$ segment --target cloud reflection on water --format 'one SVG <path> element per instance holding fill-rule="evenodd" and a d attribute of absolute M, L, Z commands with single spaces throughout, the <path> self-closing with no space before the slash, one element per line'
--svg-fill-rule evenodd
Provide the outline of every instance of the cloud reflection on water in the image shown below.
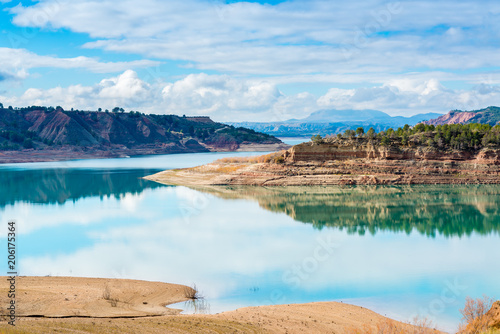
<path fill-rule="evenodd" d="M 213 312 L 251 305 L 329 300 L 357 300 L 361 303 L 403 319 L 427 304 L 441 291 L 446 280 L 458 278 L 468 286 L 461 299 L 467 295 L 500 294 L 495 277 L 499 277 L 500 270 L 491 264 L 500 262 L 498 250 L 498 236 L 494 234 L 481 235 L 474 233 L 467 237 L 447 237 L 439 235 L 431 238 L 416 231 L 404 234 L 382 229 L 375 234 L 358 235 L 334 228 L 319 230 L 308 224 L 299 224 L 287 214 L 262 209 L 257 202 L 243 199 L 225 199 L 182 187 L 164 187 L 145 191 L 139 194 L 106 199 L 84 198 L 73 203 L 41 205 L 17 204 L 5 208 L 4 213 L 12 215 L 23 213 L 19 221 L 22 243 L 30 244 L 31 253 L 20 251 L 21 273 L 25 275 L 66 275 L 143 279 L 189 284 L 196 283 L 207 298 Z M 295 287 L 283 280 L 283 275 L 312 255 L 320 237 L 333 239 L 340 247 Z M 37 231 L 50 230 L 55 233 L 64 226 L 69 227 L 60 239 L 88 238 L 88 243 L 76 248 L 69 244 L 66 249 L 49 245 L 37 237 Z M 187 222 L 179 208 L 181 204 L 198 203 L 198 196 L 204 196 L 206 205 L 193 213 Z M 439 315 L 449 323 L 456 323 L 460 305 L 458 301 Z M 406 307 L 401 307 L 400 302 L 386 303 L 391 297 L 394 301 L 410 298 Z M 283 294 L 276 300 L 270 296 L 277 290 Z"/>
<path fill-rule="evenodd" d="M 436 316 L 440 323 L 450 328 L 458 322 L 458 311 L 466 296 L 500 295 L 497 280 L 500 270 L 491 264 L 500 262 L 498 250 L 499 186 L 463 186 L 324 188 L 226 188 L 206 189 L 202 192 L 184 187 L 168 187 L 140 179 L 146 170 L 67 170 L 23 170 L 22 178 L 10 183 L 11 177 L 22 175 L 2 171 L 4 190 L 0 210 L 3 219 L 16 219 L 19 227 L 19 249 L 20 271 L 23 275 L 66 275 L 144 279 L 197 285 L 207 298 L 212 312 L 253 305 L 331 300 L 351 301 L 404 320 L 438 298 L 447 281 L 460 280 L 468 288 Z M 324 238 L 334 240 L 338 246 L 326 259 L 315 262 L 315 250 Z M 301 275 L 293 271 L 302 268 Z"/>

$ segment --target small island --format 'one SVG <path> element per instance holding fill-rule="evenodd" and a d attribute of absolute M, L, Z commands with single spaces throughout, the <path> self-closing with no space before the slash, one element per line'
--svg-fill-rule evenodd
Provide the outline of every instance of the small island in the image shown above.
<path fill-rule="evenodd" d="M 313 136 L 311 141 L 294 146 L 289 149 L 258 157 L 221 159 L 207 165 L 184 169 L 169 170 L 152 175 L 147 178 L 164 184 L 194 186 L 221 185 L 294 186 L 319 185 L 380 185 L 403 184 L 500 184 L 500 126 L 492 126 L 488 124 L 452 124 L 436 125 L 420 123 L 413 127 L 407 125 L 396 130 L 391 128 L 377 133 L 371 128 L 365 133 L 364 129 L 347 130 L 342 134 L 327 137 Z"/>

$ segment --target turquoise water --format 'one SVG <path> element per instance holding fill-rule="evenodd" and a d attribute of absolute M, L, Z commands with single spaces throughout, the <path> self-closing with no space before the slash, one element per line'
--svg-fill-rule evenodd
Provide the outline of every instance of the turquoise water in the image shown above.
<path fill-rule="evenodd" d="M 280 139 L 285 143 L 289 145 L 296 145 L 304 142 L 308 142 L 310 141 L 310 137 L 281 137 L 278 139 Z"/>
<path fill-rule="evenodd" d="M 160 170 L 198 165 L 234 153 L 211 153 L 49 163 L 0 165 L 0 218 L 4 227 L 9 219 L 16 219 L 18 227 L 19 275 L 83 276 L 139 279 L 196 285 L 206 298 L 205 310 L 213 313 L 245 306 L 320 301 L 341 301 L 367 307 L 391 317 L 406 321 L 416 315 L 429 317 L 442 329 L 453 331 L 460 321 L 459 309 L 463 306 L 466 296 L 478 297 L 484 294 L 499 298 L 500 186 L 448 186 L 267 188 L 249 187 L 231 187 L 207 188 L 202 192 L 184 187 L 163 186 L 140 178 Z M 5 242 L 6 229 L 0 232 L 1 243 Z M 7 273 L 5 261 L 1 261 L 0 271 Z"/>

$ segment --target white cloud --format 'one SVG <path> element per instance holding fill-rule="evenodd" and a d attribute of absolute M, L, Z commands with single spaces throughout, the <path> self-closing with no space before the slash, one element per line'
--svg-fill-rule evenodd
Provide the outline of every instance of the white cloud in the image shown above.
<path fill-rule="evenodd" d="M 108 73 L 121 72 L 128 69 L 150 67 L 159 65 L 158 61 L 142 60 L 123 62 L 102 62 L 96 59 L 81 56 L 72 58 L 61 58 L 50 56 L 41 56 L 24 49 L 17 49 L 0 47 L 0 64 L 4 72 L 12 78 L 23 79 L 29 77 L 28 70 L 35 68 L 41 68 L 84 69 L 96 73 Z"/>
<path fill-rule="evenodd" d="M 189 75 L 185 78 L 174 83 L 166 85 L 162 92 L 163 98 L 165 102 L 171 109 L 178 110 L 184 110 L 199 114 L 211 114 L 215 112 L 231 111 L 233 110 L 246 111 L 250 113 L 256 113 L 268 111 L 270 107 L 279 100 L 282 95 L 275 86 L 267 82 L 255 82 L 244 80 L 237 80 L 225 75 L 220 76 L 216 75 L 210 76 L 202 73 Z"/>
<path fill-rule="evenodd" d="M 388 84 L 366 88 L 350 89 L 331 89 L 324 95 L 318 99 L 318 105 L 323 108 L 342 109 L 378 109 L 393 115 L 410 115 L 425 112 L 446 112 L 453 109 L 470 110 L 480 109 L 492 105 L 498 105 L 500 100 L 500 88 L 495 85 L 478 85 L 469 90 L 456 90 L 448 89 L 435 79 L 420 81 L 402 79 L 393 81 Z"/>
<path fill-rule="evenodd" d="M 446 112 L 452 109 L 472 110 L 498 104 L 500 100 L 500 86 L 492 84 L 479 84 L 468 90 L 448 89 L 436 79 L 425 80 L 414 78 L 404 78 L 391 81 L 386 84 L 349 89 L 332 88 L 324 95 L 317 97 L 307 92 L 289 95 L 280 92 L 272 82 L 258 80 L 238 79 L 225 75 L 192 74 L 171 83 L 148 83 L 139 78 L 136 72 L 129 70 L 116 77 L 107 78 L 92 86 L 77 85 L 47 89 L 29 88 L 20 96 L 0 96 L 0 101 L 6 105 L 22 106 L 29 105 L 60 105 L 67 108 L 88 109 L 94 110 L 100 107 L 110 109 L 116 106 L 148 113 L 168 114 L 207 115 L 218 121 L 283 121 L 293 118 L 302 118 L 319 109 L 377 109 L 393 115 L 410 115 L 426 112 Z"/>
<path fill-rule="evenodd" d="M 140 79 L 135 71 L 127 70 L 119 76 L 105 79 L 93 86 L 74 85 L 65 88 L 59 87 L 48 89 L 29 88 L 20 97 L 10 96 L 0 96 L 1 101 L 6 105 L 22 106 L 27 105 L 60 105 L 67 108 L 88 109 L 106 108 L 110 109 L 117 106 L 144 112 L 166 114 L 164 113 L 199 115 L 208 115 L 219 121 L 230 121 L 264 119 L 269 120 L 284 120 L 294 117 L 298 117 L 314 110 L 310 105 L 315 103 L 315 99 L 311 94 L 305 93 L 289 96 L 285 96 L 277 89 L 275 85 L 266 81 L 241 79 L 237 79 L 224 75 L 193 74 L 172 83 L 163 83 L 159 82 L 151 84 Z"/>
<path fill-rule="evenodd" d="M 87 34 L 98 40 L 87 43 L 86 47 L 136 54 L 163 59 L 184 60 L 201 69 L 226 72 L 294 75 L 300 73 L 391 73 L 415 69 L 457 69 L 497 66 L 497 49 L 491 42 L 498 40 L 500 3 L 491 0 L 483 1 L 480 7 L 472 0 L 462 1 L 458 4 L 450 0 L 441 1 L 421 0 L 412 2 L 390 3 L 380 0 L 337 3 L 326 1 L 290 1 L 274 6 L 243 2 L 228 4 L 212 1 L 187 0 L 175 1 L 145 0 L 139 6 L 137 1 L 127 0 L 118 2 L 107 0 L 97 2 L 89 0 L 42 0 L 33 6 L 18 6 L 10 11 L 15 14 L 14 23 L 21 26 L 64 28 Z"/>
<path fill-rule="evenodd" d="M 203 115 L 209 115 L 219 120 L 253 119 L 255 115 L 267 118 L 275 106 L 282 109 L 284 104 L 289 104 L 293 97 L 285 96 L 271 83 L 264 81 L 237 80 L 225 75 L 220 76 L 201 74 L 191 75 L 172 83 L 158 83 L 150 84 L 140 79 L 135 71 L 127 70 L 119 76 L 105 79 L 93 86 L 74 85 L 65 88 L 59 87 L 48 89 L 29 88 L 19 97 L 0 96 L 5 105 L 58 105 L 83 109 L 111 108 L 115 106 L 119 106 L 145 112 Z M 297 95 L 296 100 L 304 99 L 307 94 Z M 280 111 L 280 115 L 274 115 L 275 120 L 284 112 Z M 237 111 L 239 116 L 234 116 Z"/>
<path fill-rule="evenodd" d="M 27 90 L 25 103 L 11 96 L 11 104 L 24 105 L 32 100 L 81 108 L 91 108 L 118 105 L 147 112 L 209 115 L 219 120 L 281 120 L 304 117 L 311 112 L 323 108 L 361 108 L 378 109 L 394 114 L 412 114 L 431 111 L 442 112 L 455 108 L 472 109 L 498 104 L 498 93 L 495 89 L 500 82 L 498 67 L 498 49 L 494 43 L 498 40 L 500 5 L 497 1 L 485 0 L 480 7 L 475 1 L 440 1 L 422 0 L 390 3 L 380 0 L 337 3 L 329 1 L 287 1 L 274 6 L 243 2 L 227 4 L 223 2 L 194 0 L 173 1 L 145 0 L 138 5 L 137 1 L 41 0 L 30 6 L 19 5 L 9 10 L 14 14 L 13 23 L 19 26 L 69 30 L 87 34 L 92 38 L 84 47 L 140 55 L 149 58 L 187 62 L 186 73 L 191 68 L 227 73 L 220 75 L 192 74 L 168 84 L 149 84 L 129 70 L 158 64 L 147 60 L 132 62 L 102 62 L 88 57 L 64 58 L 40 56 L 18 49 L 0 49 L 0 64 L 4 64 L 0 78 L 26 78 L 33 67 L 83 68 L 100 73 L 125 72 L 122 76 L 105 80 L 93 86 Z M 319 97 L 309 93 L 307 83 L 328 83 L 335 87 Z M 280 84 L 303 85 L 303 93 L 285 96 L 280 90 Z M 448 81 L 461 89 L 446 89 Z"/>

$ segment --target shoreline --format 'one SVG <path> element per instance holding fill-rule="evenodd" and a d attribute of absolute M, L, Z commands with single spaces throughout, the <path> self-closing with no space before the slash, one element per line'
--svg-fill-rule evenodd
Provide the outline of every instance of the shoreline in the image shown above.
<path fill-rule="evenodd" d="M 174 150 L 167 148 L 150 148 L 124 149 L 96 150 L 90 149 L 86 151 L 80 150 L 74 150 L 69 148 L 49 150 L 40 150 L 0 151 L 0 166 L 4 164 L 43 162 L 51 162 L 75 160 L 100 159 L 105 159 L 135 157 L 149 155 L 166 155 L 173 154 L 196 153 L 225 152 L 263 152 L 280 150 L 291 146 L 281 143 L 279 144 L 241 144 L 238 149 L 234 150 L 223 148 L 210 147 L 205 150 Z"/>
<path fill-rule="evenodd" d="M 296 145 L 287 150 L 250 158 L 225 158 L 202 166 L 164 171 L 144 178 L 168 185 L 197 186 L 226 186 L 241 185 L 264 186 L 304 186 L 319 185 L 323 186 L 334 185 L 338 186 L 349 185 L 395 185 L 418 184 L 500 184 L 500 150 L 485 148 L 473 155 L 466 152 L 455 152 L 439 153 L 432 149 L 412 148 L 399 149 L 395 147 L 377 146 L 367 143 L 356 146 L 356 142 L 349 141 L 340 143 L 316 144 L 312 142 Z"/>
<path fill-rule="evenodd" d="M 40 329 L 85 327 L 91 325 L 94 330 L 105 333 L 109 327 L 127 329 L 136 326 L 143 333 L 154 333 L 189 328 L 188 332 L 204 332 L 222 328 L 224 332 L 235 331 L 273 333 L 299 333 L 303 331 L 353 333 L 348 331 L 358 328 L 369 328 L 376 329 L 377 324 L 389 323 L 409 329 L 414 326 L 390 319 L 363 307 L 336 302 L 315 302 L 303 304 L 293 304 L 247 307 L 216 314 L 202 314 L 186 315 L 180 314 L 181 310 L 168 308 L 168 305 L 190 300 L 185 293 L 192 293 L 192 289 L 184 285 L 124 279 L 89 278 L 77 277 L 56 277 L 20 276 L 16 278 L 17 288 L 17 315 L 16 328 L 40 333 Z M 6 303 L 7 287 L 1 286 L 0 302 Z M 432 330 L 427 333 L 442 333 Z"/>
<path fill-rule="evenodd" d="M 319 164 L 282 165 L 269 163 L 248 164 L 244 163 L 213 163 L 197 167 L 162 171 L 145 177 L 145 179 L 168 185 L 173 185 L 193 187 L 205 186 L 335 186 L 368 185 L 409 185 L 426 184 L 430 185 L 443 184 L 500 184 L 500 175 L 498 171 L 465 170 L 450 166 L 450 162 L 434 161 L 429 161 L 421 163 L 402 164 L 380 161 L 373 163 L 368 167 L 368 162 L 356 161 L 346 161 L 338 163 L 333 163 L 327 166 Z"/>

